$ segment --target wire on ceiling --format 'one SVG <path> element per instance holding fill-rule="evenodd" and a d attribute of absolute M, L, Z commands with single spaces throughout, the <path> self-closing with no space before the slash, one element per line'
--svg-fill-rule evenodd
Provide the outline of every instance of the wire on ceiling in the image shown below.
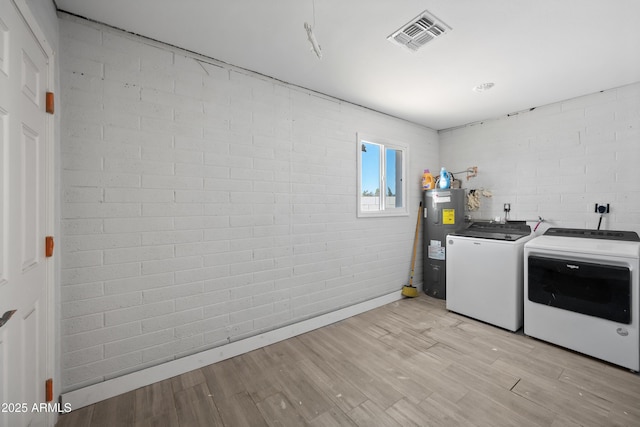
<path fill-rule="evenodd" d="M 313 16 L 313 26 L 306 22 L 304 23 L 304 27 L 307 33 L 308 40 L 311 44 L 311 50 L 317 55 L 318 59 L 322 59 L 322 52 L 321 47 L 318 42 L 312 30 L 315 28 L 315 2 L 316 1 L 312 0 Z"/>

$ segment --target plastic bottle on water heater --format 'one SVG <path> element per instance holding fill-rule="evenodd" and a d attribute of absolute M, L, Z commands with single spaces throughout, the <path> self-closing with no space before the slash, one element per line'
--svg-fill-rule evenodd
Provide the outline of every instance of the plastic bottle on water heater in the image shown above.
<path fill-rule="evenodd" d="M 438 185 L 440 189 L 446 189 L 450 188 L 450 178 L 448 173 L 444 166 L 442 167 L 440 172 L 439 185 Z"/>
<path fill-rule="evenodd" d="M 435 182 L 434 178 L 430 172 L 429 169 L 425 169 L 422 178 L 422 186 L 423 190 L 431 190 L 435 188 Z"/>

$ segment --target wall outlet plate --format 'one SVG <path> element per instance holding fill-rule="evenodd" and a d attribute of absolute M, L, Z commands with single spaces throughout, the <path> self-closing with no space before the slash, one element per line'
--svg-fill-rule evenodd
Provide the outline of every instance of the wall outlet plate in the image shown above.
<path fill-rule="evenodd" d="M 608 204 L 600 204 L 596 203 L 594 212 L 597 213 L 603 214 L 611 212 L 610 211 L 610 205 Z"/>

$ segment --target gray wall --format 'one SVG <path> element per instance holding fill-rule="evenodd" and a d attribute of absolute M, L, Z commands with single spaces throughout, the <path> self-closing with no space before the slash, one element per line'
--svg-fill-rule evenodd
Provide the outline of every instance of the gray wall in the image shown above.
<path fill-rule="evenodd" d="M 64 15 L 60 21 L 63 110 L 62 137 L 62 340 L 63 388 L 68 391 L 314 316 L 401 289 L 408 280 L 422 169 L 438 167 L 437 132 L 209 60 L 196 60 L 193 55 Z M 410 216 L 389 218 L 356 218 L 356 132 L 364 132 L 402 142 L 409 146 L 409 182 Z"/>
<path fill-rule="evenodd" d="M 596 229 L 600 215 L 594 213 L 595 203 L 610 203 L 611 211 L 603 220 L 602 229 L 632 230 L 640 233 L 640 99 L 640 83 L 605 91 L 537 108 L 511 116 L 439 132 L 441 162 L 454 170 L 461 170 L 471 165 L 478 165 L 479 175 L 463 185 L 467 188 L 485 188 L 493 193 L 493 198 L 481 198 L 482 208 L 471 214 L 477 218 L 491 218 L 503 215 L 503 203 L 511 203 L 511 219 L 534 219 L 541 215 L 552 226 Z"/>

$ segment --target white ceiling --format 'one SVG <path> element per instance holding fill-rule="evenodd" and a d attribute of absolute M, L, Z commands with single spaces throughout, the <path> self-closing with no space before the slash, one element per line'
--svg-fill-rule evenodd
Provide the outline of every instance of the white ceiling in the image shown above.
<path fill-rule="evenodd" d="M 281 80 L 439 130 L 515 112 L 640 81 L 640 0 L 423 0 L 143 0 L 55 0 L 59 9 L 101 22 Z M 388 42 L 387 36 L 427 9 L 454 29 L 414 53 Z M 314 26 L 314 33 L 322 49 L 323 59 L 318 59 L 312 51 L 304 26 L 305 21 Z M 473 86 L 486 82 L 496 83 L 492 90 L 482 93 L 472 91 Z"/>

